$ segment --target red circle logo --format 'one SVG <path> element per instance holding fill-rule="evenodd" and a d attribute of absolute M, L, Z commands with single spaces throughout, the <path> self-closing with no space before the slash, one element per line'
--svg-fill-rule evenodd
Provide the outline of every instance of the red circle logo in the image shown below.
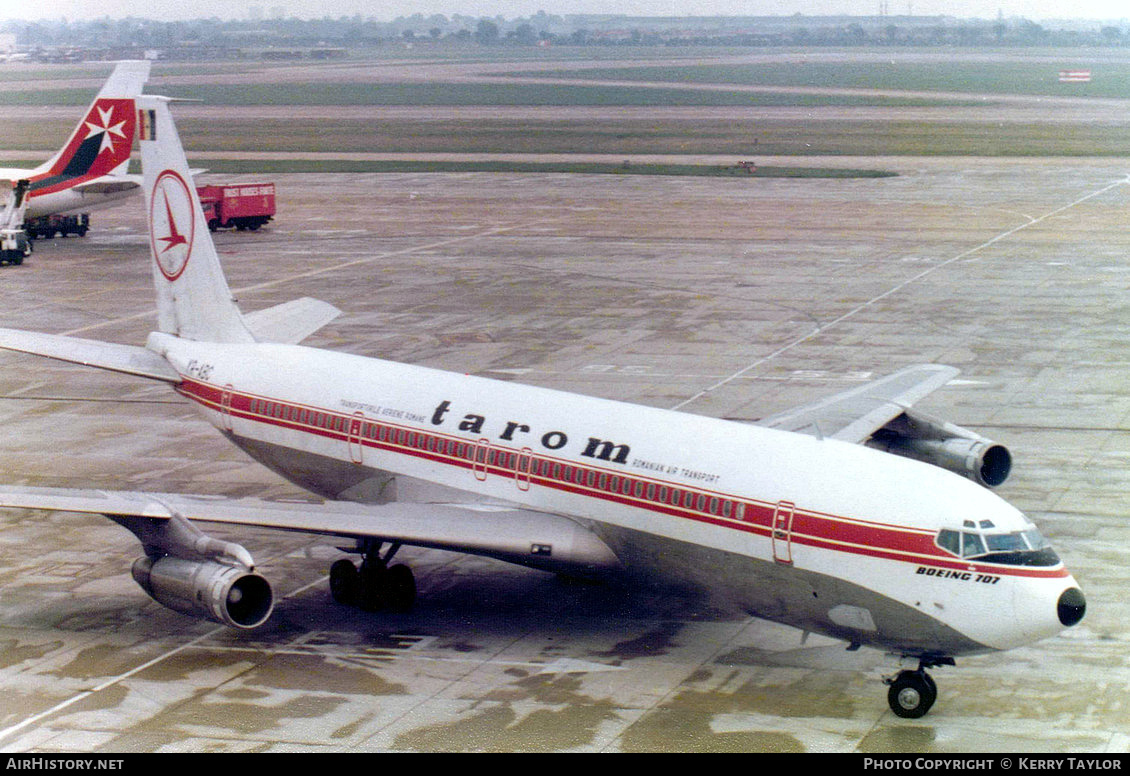
<path fill-rule="evenodd" d="M 195 230 L 195 210 L 194 193 L 179 174 L 172 170 L 165 170 L 156 178 L 149 205 L 151 249 L 158 268 L 167 280 L 174 281 L 183 273 L 191 254 Z"/>

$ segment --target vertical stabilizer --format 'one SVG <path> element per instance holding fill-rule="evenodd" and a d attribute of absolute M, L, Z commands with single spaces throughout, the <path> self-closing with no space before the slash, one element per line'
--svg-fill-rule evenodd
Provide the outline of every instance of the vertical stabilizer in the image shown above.
<path fill-rule="evenodd" d="M 170 111 L 168 98 L 143 96 L 137 99 L 137 121 L 154 281 L 156 288 L 160 330 L 183 338 L 201 341 L 237 343 L 254 341 L 235 303 L 223 273 Z"/>
<path fill-rule="evenodd" d="M 128 167 L 135 134 L 135 119 L 134 100 L 141 92 L 149 76 L 150 62 L 141 59 L 119 62 L 63 147 L 53 158 L 32 173 L 34 195 L 41 195 L 82 183 L 112 173 L 124 173 Z"/>

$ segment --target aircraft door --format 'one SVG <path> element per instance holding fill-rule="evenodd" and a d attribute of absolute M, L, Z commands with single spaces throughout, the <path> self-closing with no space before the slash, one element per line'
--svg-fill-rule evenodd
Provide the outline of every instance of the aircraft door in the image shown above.
<path fill-rule="evenodd" d="M 480 481 L 487 480 L 488 466 L 491 446 L 489 438 L 481 438 L 473 452 L 472 468 L 475 478 Z"/>
<path fill-rule="evenodd" d="M 364 427 L 364 414 L 358 410 L 349 420 L 348 433 L 348 443 L 350 459 L 354 463 L 359 465 L 363 463 L 364 447 L 362 440 L 362 435 Z"/>
<path fill-rule="evenodd" d="M 776 506 L 773 520 L 772 545 L 774 561 L 790 566 L 793 562 L 791 552 L 792 526 L 795 509 L 795 504 L 787 501 L 779 501 Z"/>
<path fill-rule="evenodd" d="M 222 429 L 226 432 L 231 432 L 233 428 L 232 422 L 231 411 L 234 390 L 232 384 L 229 383 L 222 388 L 220 407 Z"/>
<path fill-rule="evenodd" d="M 516 459 L 515 472 L 515 479 L 518 489 L 527 492 L 530 488 L 530 478 L 533 461 L 533 453 L 531 449 L 527 447 L 521 449 Z"/>

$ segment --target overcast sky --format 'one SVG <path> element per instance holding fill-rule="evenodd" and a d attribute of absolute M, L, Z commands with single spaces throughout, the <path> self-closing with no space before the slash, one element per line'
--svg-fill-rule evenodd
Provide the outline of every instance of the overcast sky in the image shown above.
<path fill-rule="evenodd" d="M 995 19 L 998 13 L 1036 20 L 1053 18 L 1130 19 L 1130 7 L 1125 0 L 893 0 L 552 0 L 354 0 L 257 0 L 253 2 L 224 0 L 54 0 L 40 3 L 33 0 L 0 0 L 0 20 L 40 18 L 77 20 L 132 16 L 167 20 L 218 17 L 228 19 L 248 18 L 249 8 L 258 7 L 263 18 L 282 15 L 310 18 L 359 14 L 385 20 L 416 13 L 453 15 L 523 17 L 543 9 L 549 13 L 613 13 L 631 15 L 787 15 L 795 13 L 810 15 L 839 14 L 876 15 L 884 3 L 889 14 L 946 15 Z"/>

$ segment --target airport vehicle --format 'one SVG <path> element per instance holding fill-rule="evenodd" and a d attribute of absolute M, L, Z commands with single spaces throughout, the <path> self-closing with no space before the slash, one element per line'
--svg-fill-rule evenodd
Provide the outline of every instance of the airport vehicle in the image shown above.
<path fill-rule="evenodd" d="M 31 241 L 25 231 L 21 229 L 0 229 L 0 263 L 19 265 L 23 263 L 24 259 L 31 255 L 32 251 Z"/>
<path fill-rule="evenodd" d="M 25 179 L 16 182 L 11 188 L 5 201 L 3 211 L 0 211 L 0 263 L 19 265 L 32 253 L 31 238 L 22 226 L 27 204 L 27 191 L 29 187 L 29 181 Z"/>
<path fill-rule="evenodd" d="M 249 183 L 245 184 L 216 184 L 196 187 L 202 206 L 205 220 L 209 229 L 213 231 L 222 228 L 235 228 L 239 230 L 256 230 L 270 221 L 276 212 L 275 201 L 275 185 L 271 183 Z"/>
<path fill-rule="evenodd" d="M 58 235 L 64 237 L 72 234 L 84 237 L 89 228 L 89 213 L 63 215 L 59 214 L 53 214 L 26 220 L 23 227 L 33 239 L 43 238 L 50 239 Z"/>
<path fill-rule="evenodd" d="M 59 213 L 91 210 L 140 192 L 141 176 L 127 173 L 135 132 L 135 113 L 133 100 L 141 91 L 148 78 L 150 63 L 146 61 L 124 61 L 117 64 L 78 125 L 62 148 L 52 159 L 33 169 L 0 168 L 0 179 L 26 179 L 30 181 L 26 216 L 30 218 Z"/>
<path fill-rule="evenodd" d="M 244 314 L 233 301 L 199 203 L 165 98 L 138 97 L 144 120 L 140 139 L 159 325 L 143 347 L 6 329 L 0 331 L 1 347 L 161 381 L 194 404 L 223 435 L 276 473 L 329 500 L 316 504 L 88 489 L 0 488 L 0 506 L 101 513 L 132 531 L 144 547 L 132 575 L 151 596 L 168 607 L 248 630 L 266 622 L 274 605 L 272 589 L 244 546 L 206 535 L 197 521 L 319 533 L 352 543 L 361 563 L 342 558 L 329 569 L 333 599 L 367 609 L 411 607 L 417 588 L 410 568 L 392 562 L 401 545 L 450 549 L 571 575 L 673 577 L 728 595 L 752 614 L 893 653 L 913 665 L 889 679 L 888 703 L 900 717 L 925 715 L 938 694 L 928 668 L 952 664 L 959 656 L 1011 649 L 1054 634 L 1081 621 L 1087 604 L 1080 588 L 1034 524 L 989 489 L 1006 478 L 1012 461 L 1003 446 L 909 408 L 957 375 L 950 366 L 920 365 L 755 424 L 737 423 L 297 345 L 339 313 L 329 304 L 306 298 Z"/>

